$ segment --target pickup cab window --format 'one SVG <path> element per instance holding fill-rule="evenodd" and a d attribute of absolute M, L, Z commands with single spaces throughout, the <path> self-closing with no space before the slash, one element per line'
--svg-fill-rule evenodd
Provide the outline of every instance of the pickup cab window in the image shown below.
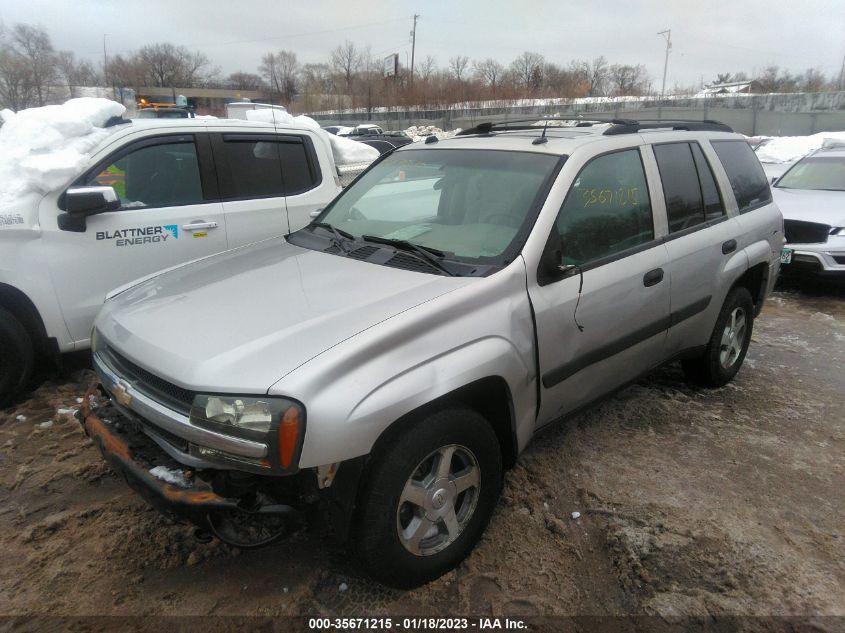
<path fill-rule="evenodd" d="M 121 156 L 103 168 L 85 184 L 112 186 L 120 198 L 122 208 L 164 207 L 203 203 L 203 193 L 196 147 L 193 141 L 146 144 Z"/>

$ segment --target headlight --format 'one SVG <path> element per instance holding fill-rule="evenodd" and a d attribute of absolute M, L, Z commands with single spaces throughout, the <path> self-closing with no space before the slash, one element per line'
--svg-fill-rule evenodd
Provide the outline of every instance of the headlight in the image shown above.
<path fill-rule="evenodd" d="M 294 457 L 298 455 L 304 429 L 305 417 L 303 407 L 294 401 L 285 398 L 197 394 L 194 399 L 190 413 L 190 422 L 194 425 L 225 434 L 265 443 L 268 449 L 269 465 L 289 469 L 291 465 L 295 466 Z"/>

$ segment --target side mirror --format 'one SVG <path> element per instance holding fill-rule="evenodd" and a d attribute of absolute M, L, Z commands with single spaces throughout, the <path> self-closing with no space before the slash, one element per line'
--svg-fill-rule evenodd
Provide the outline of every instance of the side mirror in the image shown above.
<path fill-rule="evenodd" d="M 550 235 L 540 260 L 540 264 L 538 272 L 538 281 L 543 285 L 556 281 L 568 276 L 579 267 L 572 265 L 562 265 L 563 241 L 556 229 L 553 229 Z"/>
<path fill-rule="evenodd" d="M 73 187 L 68 189 L 65 194 L 65 208 L 70 215 L 87 216 L 103 212 L 116 210 L 120 208 L 121 202 L 114 188 L 110 186 L 88 186 L 84 187 Z"/>
<path fill-rule="evenodd" d="M 83 232 L 87 229 L 86 217 L 106 211 L 118 210 L 121 205 L 120 199 L 113 187 L 109 186 L 70 187 L 64 194 L 64 207 L 66 211 L 57 217 L 58 226 L 61 230 L 73 232 Z"/>

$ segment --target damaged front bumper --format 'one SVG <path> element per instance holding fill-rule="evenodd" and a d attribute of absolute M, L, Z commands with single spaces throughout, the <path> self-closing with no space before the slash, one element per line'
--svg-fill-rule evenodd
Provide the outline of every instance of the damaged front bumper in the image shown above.
<path fill-rule="evenodd" d="M 84 401 L 77 416 L 87 436 L 93 440 L 112 469 L 126 480 L 129 486 L 154 507 L 172 518 L 188 521 L 228 543 L 240 547 L 251 547 L 265 544 L 290 532 L 302 523 L 300 512 L 290 505 L 275 502 L 255 487 L 244 486 L 233 496 L 218 494 L 211 482 L 202 478 L 210 473 L 196 471 L 176 462 L 145 434 L 138 424 L 126 417 L 99 394 L 90 394 Z M 150 471 L 163 466 L 172 476 L 168 478 L 177 481 L 179 485 L 160 479 Z M 257 538 L 245 539 L 238 535 L 242 528 L 254 535 L 258 525 L 260 534 Z"/>

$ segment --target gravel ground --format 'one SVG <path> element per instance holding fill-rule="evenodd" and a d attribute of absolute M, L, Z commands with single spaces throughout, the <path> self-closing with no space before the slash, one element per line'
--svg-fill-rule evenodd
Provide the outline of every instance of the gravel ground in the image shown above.
<path fill-rule="evenodd" d="M 152 510 L 110 472 L 70 414 L 93 377 L 82 356 L 72 359 L 63 379 L 49 378 L 17 406 L 0 412 L 0 615 L 362 615 L 397 614 L 458 615 L 751 615 L 845 616 L 845 416 L 841 402 L 845 391 L 845 295 L 841 288 L 815 287 L 810 291 L 782 285 L 757 320 L 747 362 L 735 381 L 722 390 L 698 390 L 685 384 L 678 366 L 667 367 L 588 412 L 539 436 L 508 475 L 502 500 L 483 539 L 465 563 L 439 580 L 415 591 L 391 591 L 362 578 L 342 555 L 332 554 L 317 537 L 303 535 L 259 551 L 241 552 L 222 545 L 196 543 L 190 528 L 172 524 Z M 835 618 L 813 630 L 831 630 L 843 624 Z"/>

